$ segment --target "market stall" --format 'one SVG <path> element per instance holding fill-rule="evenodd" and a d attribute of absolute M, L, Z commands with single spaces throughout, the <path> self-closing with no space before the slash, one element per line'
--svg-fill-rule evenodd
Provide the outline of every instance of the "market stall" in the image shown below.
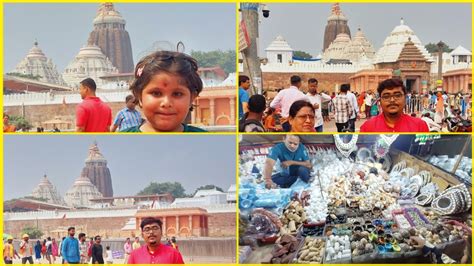
<path fill-rule="evenodd" d="M 240 142 L 239 227 L 240 263 L 405 263 L 460 262 L 471 247 L 471 178 L 472 174 L 471 137 L 466 135 L 305 135 L 299 137 L 308 155 L 311 166 L 311 178 L 307 183 L 300 179 L 287 188 L 274 187 L 267 189 L 263 176 L 268 155 L 275 144 L 283 141 L 284 135 L 244 135 Z M 273 173 L 281 171 L 282 162 L 276 161 Z"/>

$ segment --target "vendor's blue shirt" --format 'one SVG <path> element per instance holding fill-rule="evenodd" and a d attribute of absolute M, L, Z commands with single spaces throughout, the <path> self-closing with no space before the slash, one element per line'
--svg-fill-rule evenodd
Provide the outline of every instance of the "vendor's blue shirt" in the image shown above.
<path fill-rule="evenodd" d="M 243 105 L 242 103 L 248 103 L 249 99 L 249 95 L 247 91 L 241 87 L 239 87 L 239 120 L 243 118 L 244 114 Z"/>
<path fill-rule="evenodd" d="M 308 161 L 309 157 L 307 152 L 303 144 L 300 143 L 296 151 L 292 152 L 286 147 L 284 143 L 279 143 L 274 146 L 274 147 L 270 149 L 270 153 L 268 154 L 268 158 L 270 158 L 276 161 L 280 161 L 280 163 L 282 162 L 291 160 L 292 161 Z M 281 169 L 281 170 L 286 172 L 291 169 Z M 290 166 L 289 168 L 293 167 L 294 166 Z"/>

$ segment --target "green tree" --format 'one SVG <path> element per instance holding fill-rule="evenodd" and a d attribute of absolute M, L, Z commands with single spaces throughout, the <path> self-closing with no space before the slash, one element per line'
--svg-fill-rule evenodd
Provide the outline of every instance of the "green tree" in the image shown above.
<path fill-rule="evenodd" d="M 211 67 L 220 66 L 227 74 L 236 72 L 236 55 L 235 50 L 226 50 L 228 51 L 216 50 L 207 52 L 197 51 L 192 50 L 190 55 L 197 60 L 199 67 Z"/>
<path fill-rule="evenodd" d="M 38 239 L 42 237 L 44 233 L 40 230 L 37 228 L 32 227 L 28 226 L 26 227 L 24 227 L 21 231 L 21 235 L 26 234 L 28 234 L 30 239 Z"/>
<path fill-rule="evenodd" d="M 198 190 L 202 190 L 202 189 L 206 190 L 215 189 L 221 192 L 224 192 L 223 189 L 217 186 L 213 185 L 203 185 L 205 186 L 201 186 L 196 189 L 193 195 L 195 195 L 196 194 Z"/>
<path fill-rule="evenodd" d="M 7 73 L 7 75 L 12 76 L 14 76 L 22 78 L 26 78 L 36 80 L 38 80 L 43 77 L 39 75 L 25 74 L 13 72 L 9 73 Z"/>
<path fill-rule="evenodd" d="M 161 194 L 168 193 L 172 194 L 173 197 L 177 198 L 186 197 L 185 190 L 180 182 L 162 182 L 164 183 L 151 182 L 151 183 L 137 194 L 138 195 L 148 195 Z"/>
<path fill-rule="evenodd" d="M 32 124 L 22 116 L 15 116 L 11 115 L 10 117 L 9 115 L 9 123 L 13 125 L 15 125 L 17 131 L 18 130 L 27 131 L 31 129 L 32 128 Z"/>
<path fill-rule="evenodd" d="M 23 198 L 28 199 L 39 201 L 46 202 L 49 200 L 46 198 L 39 198 L 31 196 L 26 196 Z"/>
<path fill-rule="evenodd" d="M 313 56 L 308 53 L 303 51 L 294 51 L 293 54 L 294 58 L 295 57 L 306 59 L 311 59 L 312 57 Z"/>
<path fill-rule="evenodd" d="M 438 51 L 438 47 L 436 43 L 429 43 L 425 45 L 425 47 L 429 53 L 437 53 Z M 450 52 L 454 50 L 450 48 L 449 45 L 445 44 L 443 47 L 443 52 L 449 53 Z"/>

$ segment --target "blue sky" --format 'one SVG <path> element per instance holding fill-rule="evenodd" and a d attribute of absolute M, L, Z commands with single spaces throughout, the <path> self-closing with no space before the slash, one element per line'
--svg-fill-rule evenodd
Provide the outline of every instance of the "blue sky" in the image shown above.
<path fill-rule="evenodd" d="M 57 187 L 62 195 L 72 186 L 75 179 L 79 177 L 88 155 L 88 147 L 97 139 L 99 149 L 106 159 L 111 173 L 114 192 L 114 196 L 135 195 L 152 181 L 158 182 L 177 181 L 182 183 L 187 193 L 192 193 L 199 185 L 214 184 L 227 190 L 231 184 L 235 184 L 235 136 L 229 135 L 116 135 L 101 136 L 89 135 L 40 135 L 20 136 L 4 136 L 4 200 L 28 195 L 39 182 L 45 172 L 51 182 Z"/>
<path fill-rule="evenodd" d="M 131 38 L 133 54 L 135 64 L 148 51 L 153 48 L 155 43 L 166 49 L 170 49 L 167 42 L 172 43 L 174 47 L 181 40 L 184 44 L 188 53 L 192 50 L 208 51 L 219 49 L 224 50 L 235 49 L 235 3 L 223 4 L 168 4 L 164 3 L 148 4 L 123 3 L 114 5 L 116 10 L 120 12 L 126 21 L 125 29 L 129 32 Z M 4 4 L 4 72 L 10 72 L 20 60 L 24 58 L 36 39 L 46 56 L 51 58 L 61 72 L 87 42 L 89 34 L 93 29 L 93 23 L 99 4 Z"/>

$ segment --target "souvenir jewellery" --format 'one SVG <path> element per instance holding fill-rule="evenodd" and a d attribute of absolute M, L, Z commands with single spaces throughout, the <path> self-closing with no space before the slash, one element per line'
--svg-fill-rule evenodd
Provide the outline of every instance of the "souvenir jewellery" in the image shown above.
<path fill-rule="evenodd" d="M 380 158 L 378 158 L 376 162 L 381 163 L 382 165 L 382 170 L 383 170 L 388 173 L 390 170 L 392 163 L 392 161 L 390 155 L 387 153 L 386 155 Z"/>
<path fill-rule="evenodd" d="M 466 211 L 471 207 L 472 200 L 470 194 L 468 190 L 464 184 L 460 184 L 447 189 L 439 196 L 435 198 L 432 202 L 431 207 L 437 211 L 444 215 L 454 214 Z"/>
<path fill-rule="evenodd" d="M 367 160 L 372 158 L 372 153 L 369 149 L 365 148 L 360 148 L 357 152 L 356 157 L 357 161 L 363 162 L 367 161 Z"/>
<path fill-rule="evenodd" d="M 415 198 L 415 204 L 422 206 L 424 206 L 430 204 L 434 198 L 434 194 L 432 193 L 424 193 L 426 194 L 421 194 Z"/>
<path fill-rule="evenodd" d="M 392 143 L 396 140 L 399 135 L 400 134 L 390 134 L 392 135 L 385 134 L 387 135 L 381 134 L 380 137 L 388 146 L 389 147 L 390 147 Z"/>
<path fill-rule="evenodd" d="M 356 134 L 352 135 L 351 136 L 351 140 L 347 143 L 343 143 L 345 142 L 341 139 L 340 135 L 333 135 L 334 137 L 335 143 L 337 148 L 341 154 L 345 157 L 349 157 L 351 153 L 357 149 L 356 145 L 358 137 L 358 135 L 354 135 Z"/>

